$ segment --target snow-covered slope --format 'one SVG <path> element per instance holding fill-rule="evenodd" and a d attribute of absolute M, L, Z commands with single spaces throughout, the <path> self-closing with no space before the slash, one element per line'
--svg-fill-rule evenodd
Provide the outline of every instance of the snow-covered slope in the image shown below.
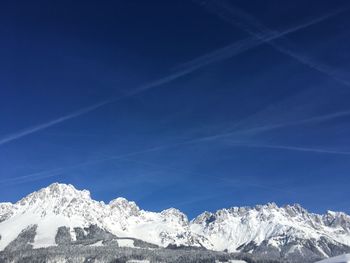
<path fill-rule="evenodd" d="M 346 263 L 350 262 L 350 254 L 344 254 L 346 255 L 342 255 L 334 257 L 320 261 L 316 262 L 317 263 Z"/>
<path fill-rule="evenodd" d="M 176 209 L 171 208 L 158 213 L 145 211 L 139 208 L 135 203 L 119 197 L 108 204 L 91 199 L 89 191 L 78 191 L 71 185 L 56 183 L 31 194 L 14 204 L 8 203 L 0 203 L 0 250 L 16 247 L 16 243 L 25 241 L 34 248 L 53 246 L 66 242 L 80 242 L 84 238 L 94 238 L 94 244 L 104 244 L 97 240 L 111 239 L 111 236 L 121 238 L 126 237 L 141 240 L 164 247 L 169 246 L 194 246 L 217 250 L 240 251 L 280 258 L 300 257 L 304 256 L 315 258 L 321 258 L 336 255 L 350 251 L 350 217 L 343 213 L 330 211 L 323 215 L 311 214 L 298 205 L 278 207 L 274 204 L 269 204 L 262 206 L 223 209 L 213 213 L 205 212 L 190 222 L 185 214 Z"/>
<path fill-rule="evenodd" d="M 72 185 L 54 183 L 48 187 L 40 190 L 31 194 L 14 204 L 6 203 L 0 204 L 0 219 L 2 219 L 0 225 L 0 250 L 4 249 L 25 229 L 33 225 L 37 225 L 35 238 L 32 244 L 35 248 L 51 246 L 57 245 L 55 239 L 58 228 L 63 226 L 69 228 L 72 241 L 76 240 L 76 234 L 73 228 L 84 228 L 94 225 L 119 237 L 133 237 L 162 246 L 166 246 L 170 244 L 183 245 L 194 245 L 199 246 L 199 241 L 201 238 L 191 234 L 188 220 L 186 216 L 176 209 L 171 209 L 165 210 L 160 213 L 149 212 L 142 210 L 133 202 L 128 201 L 123 198 L 118 198 L 112 201 L 108 204 L 92 200 L 89 192 L 85 190 L 81 191 L 76 190 Z"/>

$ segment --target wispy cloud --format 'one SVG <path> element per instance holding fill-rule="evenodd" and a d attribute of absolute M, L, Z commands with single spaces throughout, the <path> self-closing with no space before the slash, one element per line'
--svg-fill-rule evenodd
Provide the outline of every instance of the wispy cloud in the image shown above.
<path fill-rule="evenodd" d="M 350 86 L 350 82 L 339 77 L 336 70 L 331 67 L 295 50 L 291 43 L 283 36 L 279 37 L 277 42 L 275 40 L 265 36 L 276 34 L 277 32 L 267 27 L 254 17 L 224 0 L 192 0 L 205 8 L 209 11 L 215 14 L 223 20 L 229 23 L 235 27 L 239 28 L 259 40 L 267 43 L 280 52 L 289 56 L 295 59 L 301 63 L 317 71 L 327 75 L 332 78 L 341 83 Z M 344 11 L 348 10 L 348 7 L 332 11 L 325 15 L 315 19 L 313 24 L 319 23 Z M 304 28 L 302 27 L 298 29 Z"/>
<path fill-rule="evenodd" d="M 283 31 L 279 32 L 265 32 L 258 38 L 250 38 L 241 40 L 233 43 L 227 46 L 208 53 L 200 57 L 184 63 L 180 66 L 178 71 L 159 79 L 141 86 L 128 92 L 124 95 L 119 97 L 115 97 L 78 110 L 63 116 L 35 126 L 30 127 L 21 131 L 10 134 L 0 139 L 0 146 L 46 129 L 69 120 L 76 118 L 98 109 L 108 104 L 114 103 L 118 101 L 147 91 L 171 82 L 210 64 L 230 58 L 248 50 L 256 47 L 265 42 L 268 42 L 282 37 L 286 35 L 317 23 L 326 19 L 329 15 L 327 16 L 323 16 Z"/>

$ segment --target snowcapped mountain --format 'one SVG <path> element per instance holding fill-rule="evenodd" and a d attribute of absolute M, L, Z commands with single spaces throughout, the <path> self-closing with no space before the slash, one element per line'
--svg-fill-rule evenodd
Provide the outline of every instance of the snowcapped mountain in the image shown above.
<path fill-rule="evenodd" d="M 205 212 L 191 222 L 191 232 L 202 235 L 212 242 L 212 249 L 217 250 L 223 250 L 247 252 L 259 255 L 264 255 L 268 254 L 273 258 L 298 258 L 302 257 L 313 258 L 318 258 L 327 257 L 350 251 L 350 216 L 340 213 L 328 211 L 325 215 L 319 215 L 310 213 L 299 205 L 279 207 L 275 204 L 268 204 L 263 206 L 247 207 L 236 207 L 220 210 L 215 213 L 211 213 Z"/>
<path fill-rule="evenodd" d="M 57 245 L 56 240 L 57 230 L 61 227 L 65 227 L 69 230 L 70 236 L 73 241 L 77 241 L 77 228 L 83 229 L 93 225 L 101 229 L 118 237 L 131 237 L 161 246 L 167 246 L 171 244 L 188 246 L 193 245 L 200 246 L 201 237 L 191 234 L 190 227 L 187 217 L 177 209 L 168 209 L 158 213 L 148 212 L 140 209 L 135 203 L 119 197 L 108 204 L 91 199 L 89 192 L 85 190 L 81 191 L 77 190 L 71 185 L 54 183 L 46 188 L 42 189 L 27 196 L 14 204 L 6 203 L 0 204 L 0 250 L 4 249 L 14 240 L 18 237 L 23 230 L 35 225 L 36 227 L 36 234 L 32 244 L 34 248 L 47 247 Z"/>
<path fill-rule="evenodd" d="M 213 250 L 235 252 L 245 252 L 272 258 L 300 258 L 304 257 L 318 259 L 336 255 L 350 251 L 350 217 L 344 213 L 330 211 L 323 215 L 310 213 L 298 205 L 279 207 L 274 204 L 251 207 L 237 207 L 219 210 L 214 213 L 205 212 L 191 221 L 179 210 L 171 208 L 158 213 L 145 211 L 139 208 L 135 203 L 122 198 L 114 199 L 108 204 L 91 199 L 89 191 L 79 191 L 71 185 L 55 183 L 27 196 L 14 204 L 8 203 L 0 203 L 0 250 L 12 250 L 21 247 L 27 247 L 36 248 L 76 244 L 102 245 L 108 242 L 115 242 L 120 246 L 135 246 L 143 242 L 149 245 L 153 244 L 161 247 L 174 246 L 181 246 L 202 247 Z"/>

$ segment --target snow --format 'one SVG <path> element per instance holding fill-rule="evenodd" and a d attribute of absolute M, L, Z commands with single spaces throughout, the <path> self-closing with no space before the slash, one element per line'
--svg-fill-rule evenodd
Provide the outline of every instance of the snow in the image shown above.
<path fill-rule="evenodd" d="M 289 240 L 304 239 L 313 239 L 318 240 L 322 237 L 326 237 L 335 243 L 350 245 L 350 217 L 343 213 L 329 211 L 324 215 L 320 215 L 309 213 L 298 205 L 279 207 L 273 203 L 261 206 L 251 207 L 235 207 L 228 209 L 221 209 L 214 213 L 205 212 L 190 222 L 185 214 L 175 208 L 171 208 L 158 213 L 141 210 L 135 203 L 122 198 L 116 198 L 107 204 L 91 199 L 90 193 L 86 190 L 80 191 L 69 185 L 56 183 L 31 194 L 14 204 L 8 203 L 0 203 L 0 219 L 4 217 L 4 221 L 0 222 L 0 252 L 19 235 L 21 231 L 31 225 L 37 225 L 37 232 L 33 244 L 34 248 L 55 246 L 55 236 L 59 227 L 64 226 L 69 227 L 73 240 L 75 240 L 74 227 L 79 227 L 83 228 L 93 224 L 117 236 L 127 238 L 116 240 L 122 246 L 134 247 L 134 242 L 131 238 L 135 238 L 164 247 L 170 244 L 181 245 L 199 246 L 203 245 L 207 248 L 220 251 L 227 249 L 231 252 L 235 252 L 238 247 L 253 241 L 258 245 L 265 240 L 268 240 L 268 244 L 278 248 L 284 245 L 279 236 L 288 236 Z M 296 245 L 290 249 L 289 253 L 299 250 L 300 246 Z M 326 256 L 325 252 L 319 247 L 320 252 Z"/>
<path fill-rule="evenodd" d="M 338 256 L 323 260 L 316 262 L 317 263 L 349 263 L 350 261 L 350 254 L 344 254 L 346 255 L 342 255 Z"/>
<path fill-rule="evenodd" d="M 127 263 L 150 263 L 150 261 L 148 260 L 128 260 Z"/>
<path fill-rule="evenodd" d="M 209 240 L 213 244 L 212 248 L 216 250 L 222 250 L 226 248 L 231 252 L 235 252 L 237 247 L 243 244 L 246 244 L 252 241 L 259 245 L 263 240 L 268 240 L 269 245 L 279 248 L 282 244 L 278 237 L 287 235 L 295 239 L 313 239 L 317 240 L 324 236 L 333 238 L 333 240 L 345 244 L 350 241 L 350 236 L 348 231 L 341 231 L 340 227 L 332 228 L 326 225 L 320 220 L 314 220 L 314 217 L 318 219 L 322 216 L 308 213 L 298 206 L 292 206 L 279 208 L 274 204 L 268 204 L 264 206 L 259 206 L 252 208 L 236 208 L 218 210 L 215 214 L 205 213 L 193 220 L 191 226 L 191 231 L 199 235 L 204 234 Z M 210 219 L 215 217 L 215 221 Z"/>
<path fill-rule="evenodd" d="M 24 215 L 17 215 L 7 220 L 6 220 L 0 224 L 0 233 L 1 237 L 0 242 L 0 251 L 4 249 L 11 241 L 15 240 L 22 230 L 26 229 L 27 227 L 31 225 L 33 221 L 37 221 L 35 219 L 35 215 L 30 214 L 26 214 Z"/>
<path fill-rule="evenodd" d="M 92 246 L 103 246 L 103 241 L 101 240 L 99 241 L 97 241 L 96 243 L 89 245 Z"/>
<path fill-rule="evenodd" d="M 117 240 L 119 247 L 135 247 L 134 244 L 134 240 L 130 239 L 119 239 Z"/>

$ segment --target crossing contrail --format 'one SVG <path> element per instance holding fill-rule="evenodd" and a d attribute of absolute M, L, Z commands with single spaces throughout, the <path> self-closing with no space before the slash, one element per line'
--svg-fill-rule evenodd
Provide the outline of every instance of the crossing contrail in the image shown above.
<path fill-rule="evenodd" d="M 182 64 L 182 67 L 187 67 L 196 69 L 209 64 L 240 54 L 246 51 L 256 47 L 267 42 L 271 42 L 278 39 L 282 38 L 287 35 L 298 31 L 321 22 L 336 14 L 336 12 L 332 12 L 332 13 L 313 19 L 309 21 L 288 29 L 280 32 L 272 31 L 266 31 L 259 34 L 258 38 L 256 34 L 251 38 L 249 38 L 239 41 L 220 49 L 216 50 L 191 61 L 186 63 Z"/>
<path fill-rule="evenodd" d="M 112 98 L 78 110 L 58 118 L 49 121 L 45 123 L 30 127 L 21 131 L 8 135 L 0 139 L 0 146 L 19 139 L 26 136 L 43 130 L 53 126 L 78 117 L 98 109 L 108 104 L 114 103 L 118 101 L 144 92 L 171 82 L 210 64 L 230 58 L 256 47 L 262 44 L 282 37 L 286 35 L 297 31 L 320 22 L 329 17 L 330 15 L 317 18 L 310 21 L 280 32 L 269 32 L 262 34 L 260 38 L 256 38 L 256 37 L 244 39 L 233 43 L 227 46 L 208 53 L 190 61 L 182 64 L 177 72 L 168 75 L 164 77 L 134 89 L 122 96 Z"/>
<path fill-rule="evenodd" d="M 319 72 L 324 74 L 345 85 L 350 86 L 350 82 L 339 77 L 336 71 L 331 67 L 320 62 L 295 50 L 287 39 L 282 36 L 278 38 L 278 42 L 271 39 L 265 38 L 265 34 L 274 34 L 277 32 L 264 25 L 254 17 L 224 0 L 192 0 L 195 2 L 205 7 L 208 11 L 213 13 L 225 21 L 236 27 L 237 27 L 256 38 L 267 43 L 280 52 L 289 56 L 295 59 L 301 63 Z M 346 10 L 349 8 L 344 8 L 335 10 L 323 16 L 316 19 L 319 23 Z"/>

